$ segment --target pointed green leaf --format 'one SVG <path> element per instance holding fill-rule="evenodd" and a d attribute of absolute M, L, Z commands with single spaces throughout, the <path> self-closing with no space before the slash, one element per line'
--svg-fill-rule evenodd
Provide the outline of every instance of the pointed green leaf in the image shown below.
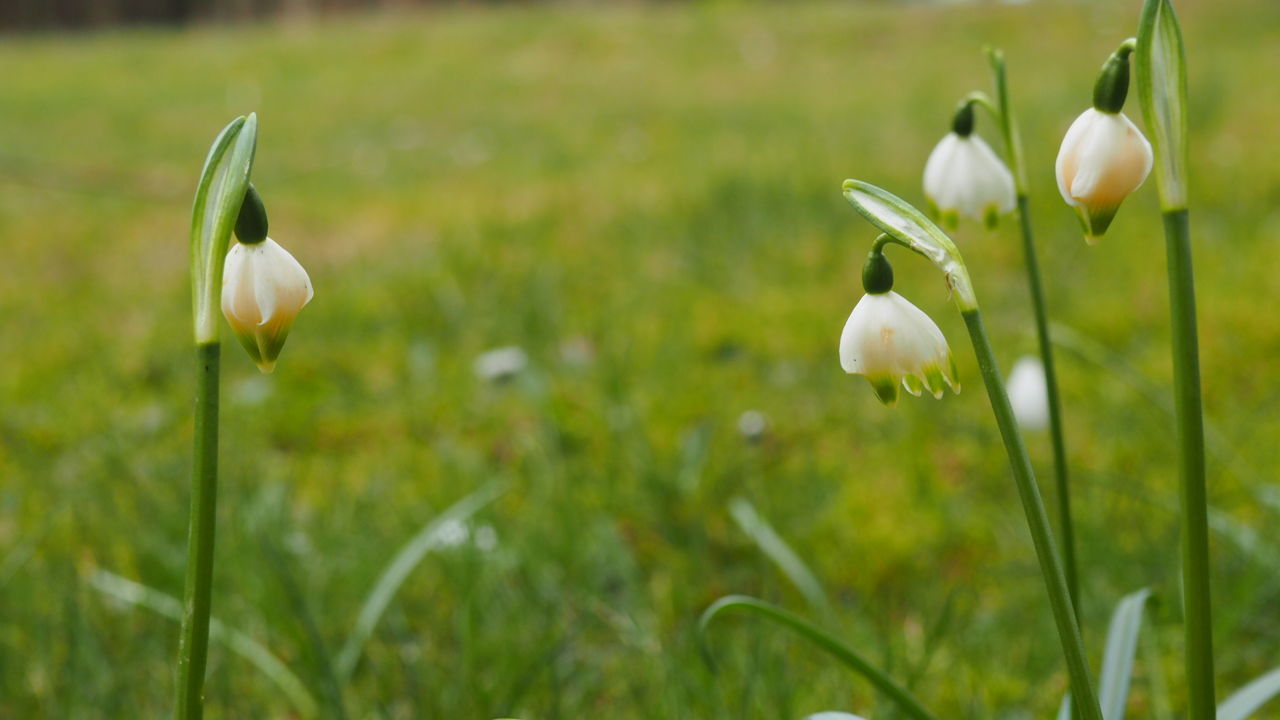
<path fill-rule="evenodd" d="M 953 241 L 935 224 L 920 211 L 892 193 L 866 182 L 851 179 L 845 181 L 843 187 L 844 195 L 859 213 L 885 233 L 929 259 L 943 272 L 961 311 L 976 309 L 977 303 L 973 288 L 962 258 Z"/>
<path fill-rule="evenodd" d="M 366 597 L 354 626 L 335 662 L 335 670 L 341 683 L 351 678 L 363 650 L 386 609 L 413 569 L 434 549 L 440 545 L 443 532 L 452 525 L 466 520 L 501 494 L 501 488 L 494 483 L 481 488 L 460 500 L 435 517 L 404 545 L 384 570 Z"/>
<path fill-rule="evenodd" d="M 916 720 L 936 720 L 938 719 L 904 688 L 856 651 L 838 639 L 799 616 L 756 598 L 740 595 L 730 595 L 720 599 L 707 608 L 699 619 L 698 630 L 700 641 L 705 644 L 705 635 L 710 622 L 725 610 L 739 609 L 754 613 L 791 630 L 831 655 L 867 680 L 896 703 L 907 715 Z"/>
<path fill-rule="evenodd" d="M 277 657 L 265 647 L 248 636 L 226 625 L 216 618 L 211 618 L 209 629 L 211 637 L 254 666 L 279 689 L 302 718 L 315 718 L 319 707 L 302 681 Z M 182 604 L 178 599 L 163 592 L 128 579 L 105 570 L 97 570 L 89 578 L 89 583 L 99 592 L 132 606 L 145 608 L 177 622 L 181 621 L 183 613 Z"/>
<path fill-rule="evenodd" d="M 1217 720 L 1246 720 L 1262 706 L 1280 694 L 1280 666 L 1251 682 L 1233 694 L 1217 707 Z"/>
<path fill-rule="evenodd" d="M 758 512 L 749 501 L 741 497 L 733 497 L 729 503 L 730 514 L 744 533 L 751 537 L 760 549 L 785 575 L 813 607 L 821 609 L 826 608 L 828 604 L 826 594 L 817 578 L 799 556 Z"/>
<path fill-rule="evenodd" d="M 1186 118 L 1187 84 L 1184 47 L 1179 26 L 1170 0 L 1146 0 L 1141 17 L 1134 56 L 1139 97 L 1144 119 L 1154 150 L 1157 185 L 1163 210 L 1173 210 L 1187 208 L 1187 122 Z"/>
<path fill-rule="evenodd" d="M 256 148 L 257 122 L 256 115 L 252 113 L 246 118 L 240 116 L 227 125 L 214 141 L 207 156 L 196 191 L 193 203 L 190 239 L 190 255 L 195 333 L 195 341 L 199 344 L 216 342 L 218 338 L 218 319 L 223 269 L 232 231 L 236 223 L 248 186 Z"/>
<path fill-rule="evenodd" d="M 1143 589 L 1125 596 L 1116 606 L 1109 624 L 1099 684 L 1099 699 L 1105 720 L 1123 720 L 1124 716 L 1145 603 L 1150 595 L 1149 589 Z"/>

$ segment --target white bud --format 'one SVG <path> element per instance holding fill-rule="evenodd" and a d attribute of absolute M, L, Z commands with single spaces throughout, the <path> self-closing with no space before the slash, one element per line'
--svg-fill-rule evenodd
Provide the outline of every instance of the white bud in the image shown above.
<path fill-rule="evenodd" d="M 844 327 L 840 342 L 840 360 L 845 373 L 865 375 L 882 402 L 889 406 L 896 402 L 898 384 L 917 397 L 926 389 L 937 398 L 941 398 L 946 384 L 956 393 L 960 390 L 953 358 L 941 330 L 927 315 L 896 292 L 889 292 L 864 295 L 850 315 Z"/>
<path fill-rule="evenodd" d="M 1041 361 L 1034 356 L 1025 356 L 1017 360 L 1008 379 L 1007 390 L 1010 402 L 1017 422 L 1024 430 L 1037 431 L 1047 428 L 1049 421 L 1049 407 L 1046 376 Z"/>
<path fill-rule="evenodd" d="M 924 191 L 937 215 L 947 224 L 954 227 L 959 216 L 983 222 L 993 228 L 999 215 L 1012 211 L 1017 203 L 1013 175 L 988 144 L 974 133 L 963 137 L 952 131 L 940 141 L 930 154 L 924 170 Z"/>
<path fill-rule="evenodd" d="M 268 237 L 260 243 L 234 245 L 227 255 L 223 277 L 221 305 L 227 321 L 251 357 L 264 373 L 271 372 L 292 326 L 300 311 L 314 296 L 313 288 L 306 272 L 291 254 Z"/>
<path fill-rule="evenodd" d="M 1063 198 L 1079 215 L 1088 242 L 1092 243 L 1104 234 L 1123 200 L 1143 183 L 1152 168 L 1153 156 L 1151 145 L 1133 123 L 1122 113 L 1106 113 L 1090 107 L 1075 120 L 1065 135 L 1055 165 L 1058 187 Z"/>

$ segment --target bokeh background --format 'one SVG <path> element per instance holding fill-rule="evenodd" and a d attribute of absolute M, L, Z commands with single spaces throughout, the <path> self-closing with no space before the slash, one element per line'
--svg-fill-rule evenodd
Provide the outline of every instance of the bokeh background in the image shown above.
<path fill-rule="evenodd" d="M 1003 47 L 1030 165 L 1032 205 L 1058 347 L 1084 579 L 1083 623 L 1096 668 L 1109 612 L 1122 595 L 1148 585 L 1156 592 L 1134 682 L 1131 717 L 1178 718 L 1183 698 L 1164 252 L 1153 183 L 1129 199 L 1103 243 L 1087 248 L 1055 188 L 1051 166 L 1064 129 L 1086 107 L 1101 60 L 1136 28 L 1139 1 L 934 4 L 880 2 L 484 5 L 270 13 L 262 20 L 68 31 L 8 4 L 7 23 L 46 29 L 0 36 L 0 349 L 0 718 L 151 718 L 169 713 L 178 625 L 156 608 L 183 590 L 193 390 L 186 235 L 193 187 L 210 140 L 232 117 L 256 110 L 262 123 L 254 177 L 271 213 L 272 234 L 309 269 L 317 297 L 301 316 L 274 375 L 264 377 L 225 334 L 221 477 L 214 616 L 279 659 L 323 718 L 796 718 L 825 708 L 894 717 L 867 684 L 778 628 L 736 617 L 711 627 L 707 665 L 695 634 L 697 615 L 723 593 L 750 592 L 812 617 L 862 649 L 946 718 L 1050 718 L 1067 684 L 1031 545 L 964 329 L 935 270 L 899 252 L 896 287 L 938 320 L 958 357 L 964 392 L 881 407 L 864 381 L 841 373 L 835 349 L 873 230 L 841 198 L 844 178 L 868 179 L 918 203 L 923 163 L 962 94 L 991 87 L 982 45 Z M 1280 5 L 1272 0 L 1178 2 L 1190 63 L 1193 221 L 1210 441 L 1217 662 L 1222 695 L 1280 662 L 1280 443 L 1276 268 L 1280 266 Z M 1034 347 L 1019 238 L 1009 221 L 992 233 L 970 224 L 957 231 L 1005 367 Z M 308 711 L 240 651 L 215 642 L 209 663 L 208 718 L 296 718 Z M 435 525 L 434 544 L 388 605 L 347 681 L 332 668 L 372 585 L 404 544 L 465 497 L 473 514 Z M 806 596 L 770 558 L 747 515 L 767 523 L 817 579 Z M 1048 481 L 1048 438 L 1030 435 L 1031 452 Z"/>

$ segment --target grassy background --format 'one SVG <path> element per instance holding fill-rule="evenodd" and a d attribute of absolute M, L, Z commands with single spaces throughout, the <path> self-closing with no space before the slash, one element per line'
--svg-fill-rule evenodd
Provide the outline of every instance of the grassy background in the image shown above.
<path fill-rule="evenodd" d="M 233 342 L 224 350 L 223 461 L 214 615 L 267 646 L 310 686 L 326 717 L 381 718 L 783 718 L 829 708 L 892 717 L 867 686 L 806 646 L 757 621 L 725 620 L 710 635 L 720 672 L 702 662 L 694 631 L 697 614 L 721 594 L 748 591 L 819 618 L 904 680 L 943 718 L 1049 717 L 1066 685 L 1040 578 L 964 329 L 934 271 L 899 253 L 897 288 L 935 317 L 954 345 L 966 391 L 882 409 L 863 380 L 839 372 L 835 340 L 861 289 L 855 277 L 873 232 L 839 196 L 844 177 L 866 178 L 919 203 L 922 164 L 961 94 L 990 85 L 981 45 L 1004 47 L 1031 167 L 1033 205 L 1053 318 L 1082 332 L 1164 393 L 1170 377 L 1163 253 L 1153 184 L 1128 201 L 1102 245 L 1086 249 L 1050 175 L 1061 133 L 1087 103 L 1099 63 L 1136 26 L 1137 0 L 943 8 L 840 3 L 793 6 L 511 7 L 345 17 L 313 23 L 0 41 L 0 229 L 7 256 L 0 301 L 0 718 L 165 717 L 171 700 L 176 623 L 103 596 L 88 581 L 101 568 L 180 596 L 185 546 L 192 382 L 185 238 L 191 193 L 207 144 L 230 117 L 256 109 L 262 123 L 255 178 L 272 213 L 272 234 L 308 267 L 316 289 L 273 376 L 262 377 Z M 1275 269 L 1280 263 L 1280 90 L 1267 73 L 1280 66 L 1280 6 L 1271 0 L 1180 3 L 1191 65 L 1193 202 L 1207 414 L 1238 459 L 1211 463 L 1211 498 L 1221 513 L 1214 551 L 1219 690 L 1230 691 L 1280 661 L 1280 580 L 1272 470 L 1280 466 Z M 1061 368 L 1085 578 L 1084 618 L 1095 665 L 1109 608 L 1125 593 L 1150 584 L 1160 597 L 1134 688 L 1133 717 L 1161 717 L 1160 682 L 1182 703 L 1171 419 L 1121 375 L 1062 350 Z M 408 538 L 449 504 L 493 481 L 506 490 L 471 526 L 497 544 L 466 542 L 430 555 L 396 597 L 338 705 L 325 670 L 382 568 Z M 992 234 L 970 225 L 957 232 L 1005 364 L 1033 348 L 1019 243 L 1010 222 Z M 209 718 L 295 717 L 281 693 L 241 657 L 214 646 L 208 688 Z M 813 610 L 731 519 L 727 504 L 746 497 L 809 564 L 833 600 L 830 611 Z M 472 371 L 477 354 L 504 344 L 524 347 L 531 363 L 512 383 L 489 384 Z M 753 443 L 737 432 L 738 415 L 752 408 L 768 416 L 768 433 Z M 1032 453 L 1047 472 L 1048 438 L 1033 436 Z"/>

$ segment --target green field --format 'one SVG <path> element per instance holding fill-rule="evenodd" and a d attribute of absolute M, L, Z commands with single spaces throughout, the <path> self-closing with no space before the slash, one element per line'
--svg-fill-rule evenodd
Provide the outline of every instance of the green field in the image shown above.
<path fill-rule="evenodd" d="M 705 663 L 695 630 L 698 613 L 726 592 L 753 593 L 820 620 L 903 680 L 942 718 L 1052 718 L 1067 682 L 1034 554 L 964 327 L 935 271 L 898 252 L 897 288 L 938 321 L 957 356 L 965 392 L 882 408 L 863 379 L 840 372 L 836 339 L 861 290 L 857 276 L 874 231 L 840 197 L 844 178 L 866 179 L 921 204 L 922 165 L 964 92 L 991 87 L 982 44 L 1004 47 L 1029 159 L 1034 217 L 1053 319 L 1083 337 L 1058 351 L 1084 573 L 1084 631 L 1096 667 L 1110 610 L 1122 595 L 1147 585 L 1158 595 L 1139 655 L 1130 718 L 1176 718 L 1183 703 L 1176 505 L 1164 251 L 1153 179 L 1128 201 L 1102 244 L 1087 248 L 1055 188 L 1051 166 L 1064 130 L 1087 105 L 1101 60 L 1137 27 L 1138 1 L 932 7 L 869 2 L 803 5 L 506 6 L 350 16 L 258 26 L 0 39 L 0 238 L 7 253 L 0 306 L 0 718 L 162 718 L 171 711 L 177 623 L 100 591 L 103 570 L 180 597 L 184 575 L 193 389 L 186 237 L 193 188 L 210 139 L 232 117 L 256 110 L 261 123 L 254 179 L 271 209 L 272 236 L 299 257 L 316 287 L 273 376 L 263 376 L 224 333 L 223 447 L 214 615 L 282 660 L 326 718 L 796 718 L 829 708 L 889 719 L 894 711 L 867 684 L 780 629 L 743 616 L 716 622 L 708 638 L 718 667 Z M 1193 236 L 1197 255 L 1206 411 L 1211 426 L 1215 625 L 1220 696 L 1280 663 L 1280 442 L 1280 319 L 1273 317 L 1280 260 L 1280 3 L 1179 2 L 1190 62 Z M 1019 239 L 1008 221 L 992 234 L 971 224 L 957 231 L 1004 366 L 1035 348 Z M 332 668 L 372 584 L 403 544 L 453 502 L 495 484 L 501 495 L 408 575 L 345 683 Z M 245 657 L 215 643 L 208 668 L 207 718 L 301 718 L 297 704 Z M 830 604 L 813 608 L 729 513 L 736 497 L 747 499 L 815 573 Z M 507 383 L 485 382 L 472 369 L 480 352 L 514 344 L 528 352 L 529 368 Z M 769 419 L 763 438 L 743 438 L 737 420 L 750 409 Z M 1051 504 L 1048 439 L 1028 438 Z"/>

